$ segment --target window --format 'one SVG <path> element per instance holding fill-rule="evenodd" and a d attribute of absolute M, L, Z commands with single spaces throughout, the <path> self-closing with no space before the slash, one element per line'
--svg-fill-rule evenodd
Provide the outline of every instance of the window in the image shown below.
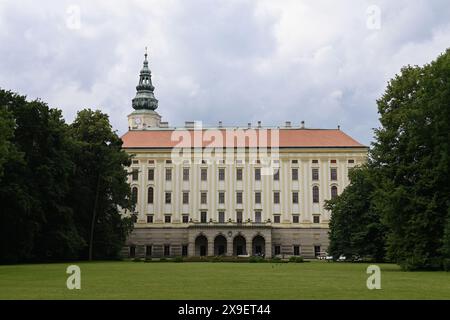
<path fill-rule="evenodd" d="M 298 160 L 292 160 L 292 162 L 290 163 L 294 164 L 298 164 Z"/>
<path fill-rule="evenodd" d="M 319 203 L 319 187 L 317 186 L 313 186 L 312 192 L 313 194 L 313 203 Z"/>
<path fill-rule="evenodd" d="M 330 160 L 330 163 L 335 164 L 337 163 L 337 160 L 333 159 L 334 160 Z"/>
<path fill-rule="evenodd" d="M 298 192 L 293 192 L 292 195 L 292 203 L 294 204 L 298 204 L 299 202 L 299 196 Z"/>
<path fill-rule="evenodd" d="M 150 169 L 148 169 L 148 179 L 149 181 L 153 181 L 154 179 L 154 169 L 152 168 Z"/>
<path fill-rule="evenodd" d="M 219 195 L 218 200 L 219 204 L 224 204 L 225 202 L 225 193 L 223 192 L 219 192 Z"/>
<path fill-rule="evenodd" d="M 297 181 L 298 179 L 298 169 L 296 168 L 292 168 L 292 180 Z"/>
<path fill-rule="evenodd" d="M 219 219 L 219 223 L 224 223 L 225 221 L 225 212 L 221 211 L 220 211 L 218 215 Z"/>
<path fill-rule="evenodd" d="M 132 164 L 139 164 L 139 160 L 132 160 Z"/>
<path fill-rule="evenodd" d="M 318 160 L 312 160 L 313 165 L 314 164 L 318 164 L 319 163 Z"/>
<path fill-rule="evenodd" d="M 261 223 L 261 213 L 260 211 L 256 211 L 255 214 L 255 222 L 257 223 Z"/>
<path fill-rule="evenodd" d="M 147 215 L 147 223 L 153 223 L 153 215 Z"/>
<path fill-rule="evenodd" d="M 166 192 L 165 195 L 165 203 L 167 204 L 171 204 L 171 194 L 170 192 Z"/>
<path fill-rule="evenodd" d="M 330 176 L 332 181 L 336 181 L 337 179 L 337 168 L 331 168 L 330 171 Z"/>
<path fill-rule="evenodd" d="M 314 254 L 316 257 L 320 255 L 321 249 L 320 245 L 315 245 L 314 248 Z"/>
<path fill-rule="evenodd" d="M 182 218 L 182 222 L 185 223 L 189 223 L 189 215 L 183 215 Z"/>
<path fill-rule="evenodd" d="M 164 245 L 164 256 L 170 256 L 170 245 Z"/>
<path fill-rule="evenodd" d="M 261 204 L 261 192 L 255 192 L 255 204 Z"/>
<path fill-rule="evenodd" d="M 278 192 L 274 192 L 274 196 L 273 200 L 274 204 L 279 204 L 280 202 L 280 193 Z"/>
<path fill-rule="evenodd" d="M 299 215 L 293 215 L 293 223 L 299 223 Z"/>
<path fill-rule="evenodd" d="M 171 181 L 172 179 L 172 169 L 170 168 L 166 168 L 165 176 L 165 180 L 167 181 Z"/>
<path fill-rule="evenodd" d="M 151 257 L 152 255 L 152 247 L 151 245 L 147 245 L 146 248 L 146 255 L 147 257 Z"/>
<path fill-rule="evenodd" d="M 154 164 L 155 162 L 155 160 L 148 160 L 148 164 Z"/>
<path fill-rule="evenodd" d="M 183 198 L 182 200 L 183 204 L 189 204 L 189 192 L 183 192 Z"/>
<path fill-rule="evenodd" d="M 203 211 L 201 213 L 201 223 L 207 223 L 207 212 Z"/>
<path fill-rule="evenodd" d="M 313 218 L 313 223 L 317 224 L 320 223 L 320 216 L 316 215 L 314 215 Z"/>
<path fill-rule="evenodd" d="M 153 187 L 149 187 L 148 190 L 147 199 L 148 197 L 148 204 L 153 204 L 154 202 L 154 191 Z"/>
<path fill-rule="evenodd" d="M 236 214 L 236 222 L 238 223 L 242 223 L 243 221 L 243 215 L 242 211 L 237 211 Z"/>
<path fill-rule="evenodd" d="M 165 163 L 168 164 L 172 164 L 172 160 L 166 160 Z"/>
<path fill-rule="evenodd" d="M 129 249 L 129 256 L 130 258 L 134 258 L 136 254 L 135 255 L 136 251 L 136 247 L 134 246 L 130 246 Z"/>
<path fill-rule="evenodd" d="M 207 204 L 207 193 L 205 192 L 201 192 L 201 198 L 200 200 L 201 204 Z"/>
<path fill-rule="evenodd" d="M 338 190 L 336 186 L 332 186 L 331 189 L 331 198 L 333 199 L 337 197 L 338 195 Z"/>
<path fill-rule="evenodd" d="M 300 246 L 298 245 L 294 245 L 293 249 L 294 253 L 294 256 L 300 256 Z"/>
<path fill-rule="evenodd" d="M 348 162 L 348 164 L 353 164 L 356 162 L 352 159 L 349 159 Z"/>
<path fill-rule="evenodd" d="M 132 172 L 132 179 L 133 181 L 137 181 L 139 177 L 139 170 L 137 169 L 133 169 Z"/>
<path fill-rule="evenodd" d="M 133 187 L 132 189 L 131 196 L 131 200 L 133 204 L 136 204 L 138 201 L 138 189 L 137 187 Z"/>
<path fill-rule="evenodd" d="M 242 180 L 243 175 L 243 171 L 242 168 L 237 168 L 236 171 L 236 180 L 238 181 L 242 181 L 243 179 Z"/>
<path fill-rule="evenodd" d="M 281 247 L 279 245 L 275 245 L 274 248 L 274 254 L 276 255 L 280 255 L 281 253 Z"/>
<path fill-rule="evenodd" d="M 189 168 L 183 168 L 183 181 L 189 181 L 190 172 Z"/>
<path fill-rule="evenodd" d="M 206 168 L 202 168 L 201 171 L 201 181 L 207 181 L 207 170 Z"/>
<path fill-rule="evenodd" d="M 279 181 L 279 170 L 280 172 L 279 168 L 276 168 L 274 172 L 274 173 L 273 177 L 274 181 Z"/>
<path fill-rule="evenodd" d="M 318 181 L 319 179 L 319 169 L 317 168 L 313 168 L 312 171 L 312 180 L 314 181 Z"/>
<path fill-rule="evenodd" d="M 218 175 L 219 181 L 224 181 L 225 179 L 225 169 L 223 168 L 219 168 Z"/>
<path fill-rule="evenodd" d="M 274 223 L 280 223 L 280 215 L 274 215 Z"/>
<path fill-rule="evenodd" d="M 182 256 L 187 256 L 188 254 L 188 245 L 183 245 L 182 248 Z"/>
<path fill-rule="evenodd" d="M 165 215 L 165 223 L 171 223 L 171 215 Z"/>
<path fill-rule="evenodd" d="M 243 202 L 243 196 L 242 192 L 237 192 L 236 195 L 236 203 L 238 204 L 242 204 Z"/>
<path fill-rule="evenodd" d="M 255 168 L 255 181 L 260 181 L 261 179 L 261 169 L 259 168 Z"/>

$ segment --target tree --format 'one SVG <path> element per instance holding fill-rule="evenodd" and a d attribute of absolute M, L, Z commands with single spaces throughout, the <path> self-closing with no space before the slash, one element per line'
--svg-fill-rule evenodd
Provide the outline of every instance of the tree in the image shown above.
<path fill-rule="evenodd" d="M 375 189 L 373 168 L 368 165 L 367 166 L 354 168 L 349 174 L 350 183 L 341 195 L 333 199 L 326 201 L 325 208 L 332 212 L 330 223 L 330 230 L 329 234 L 330 242 L 329 251 L 331 255 L 336 256 L 343 254 L 349 257 L 354 255 L 358 255 L 362 257 L 370 257 L 377 261 L 383 261 L 385 254 L 385 228 L 381 222 L 380 216 L 373 203 L 372 200 Z"/>
<path fill-rule="evenodd" d="M 448 181 L 450 166 L 449 160 L 450 140 L 450 50 L 443 54 L 430 64 L 420 67 L 407 66 L 402 69 L 400 74 L 390 81 L 382 98 L 377 101 L 381 125 L 375 132 L 375 141 L 371 154 L 380 174 L 375 197 L 376 207 L 381 211 L 383 223 L 388 227 L 387 248 L 388 256 L 407 270 L 441 268 L 443 263 L 444 241 L 444 230 L 449 218 L 450 194 L 450 185 Z"/>
<path fill-rule="evenodd" d="M 130 157 L 122 148 L 122 141 L 112 129 L 107 115 L 98 111 L 87 109 L 78 112 L 77 117 L 70 127 L 73 138 L 77 141 L 78 147 L 74 156 L 75 162 L 75 177 L 72 184 L 71 192 L 72 206 L 74 210 L 78 229 L 88 244 L 88 248 L 83 255 L 89 258 L 109 258 L 117 256 L 132 228 L 132 219 L 122 217 L 118 208 L 130 209 L 132 205 L 130 199 L 130 190 L 127 180 L 127 172 L 124 167 L 130 165 Z"/>

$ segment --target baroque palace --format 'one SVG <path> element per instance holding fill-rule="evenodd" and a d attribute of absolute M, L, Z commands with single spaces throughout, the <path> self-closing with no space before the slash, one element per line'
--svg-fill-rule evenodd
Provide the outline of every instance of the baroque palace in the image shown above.
<path fill-rule="evenodd" d="M 135 257 L 217 256 L 259 255 L 269 258 L 275 256 L 285 257 L 296 255 L 312 258 L 326 251 L 328 246 L 328 225 L 331 213 L 323 208 L 324 201 L 340 194 L 348 184 L 348 170 L 366 161 L 368 148 L 354 140 L 340 129 L 307 129 L 302 121 L 295 125 L 289 121 L 278 127 L 263 127 L 260 122 L 242 127 L 230 127 L 219 124 L 213 128 L 203 128 L 200 122 L 186 122 L 184 127 L 170 127 L 157 112 L 158 101 L 155 97 L 146 55 L 140 75 L 136 96 L 132 101 L 133 112 L 128 116 L 129 131 L 123 135 L 123 148 L 133 156 L 129 178 L 132 196 L 136 203 L 135 211 L 136 223 L 123 251 L 124 256 Z"/>

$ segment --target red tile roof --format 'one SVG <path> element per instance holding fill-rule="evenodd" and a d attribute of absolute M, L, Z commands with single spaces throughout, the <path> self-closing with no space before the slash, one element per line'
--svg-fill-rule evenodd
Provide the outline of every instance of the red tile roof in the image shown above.
<path fill-rule="evenodd" d="M 210 129 L 196 130 L 195 140 L 199 142 L 194 146 L 213 147 L 257 147 L 276 146 L 278 140 L 279 148 L 294 147 L 365 147 L 339 129 L 258 129 Z M 192 146 L 194 139 L 194 130 L 190 129 L 153 129 L 149 130 L 143 130 L 129 131 L 122 136 L 123 144 L 123 148 L 161 148 L 188 147 Z M 234 140 L 234 145 L 232 144 L 233 140 L 233 135 L 238 136 Z"/>

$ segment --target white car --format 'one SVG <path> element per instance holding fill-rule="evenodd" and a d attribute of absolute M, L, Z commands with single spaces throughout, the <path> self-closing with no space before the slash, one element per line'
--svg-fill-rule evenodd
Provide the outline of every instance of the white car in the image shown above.
<path fill-rule="evenodd" d="M 346 257 L 344 255 L 340 255 L 337 261 L 341 262 L 345 262 L 346 261 Z"/>

